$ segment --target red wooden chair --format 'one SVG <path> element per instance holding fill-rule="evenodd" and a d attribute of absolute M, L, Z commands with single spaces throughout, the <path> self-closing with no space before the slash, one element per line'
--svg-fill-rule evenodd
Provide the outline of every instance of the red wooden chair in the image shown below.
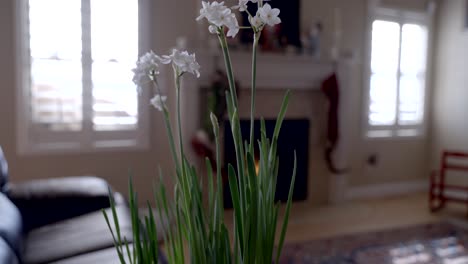
<path fill-rule="evenodd" d="M 450 171 L 467 172 L 468 177 L 468 165 L 461 165 L 462 160 L 466 164 L 468 164 L 468 153 L 449 151 L 444 151 L 442 155 L 440 169 L 432 172 L 430 181 L 429 200 L 429 204 L 431 212 L 435 212 L 444 208 L 447 202 L 454 202 L 468 204 L 468 198 L 460 197 L 460 195 L 455 195 L 455 193 L 462 194 L 468 194 L 468 186 L 462 186 L 454 184 L 446 184 L 447 173 Z M 454 160 L 460 161 L 456 163 Z"/>

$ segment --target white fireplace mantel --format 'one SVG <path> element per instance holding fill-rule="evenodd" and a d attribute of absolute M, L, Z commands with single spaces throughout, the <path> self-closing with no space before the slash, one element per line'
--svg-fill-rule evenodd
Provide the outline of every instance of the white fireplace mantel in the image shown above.
<path fill-rule="evenodd" d="M 329 61 L 321 61 L 306 55 L 291 55 L 264 53 L 259 53 L 257 61 L 257 89 L 297 89 L 308 90 L 319 89 L 321 83 L 333 70 L 333 63 Z M 251 83 L 251 54 L 248 52 L 236 51 L 231 53 L 232 64 L 236 79 L 239 84 L 241 89 L 250 89 Z M 213 73 L 216 66 L 224 70 L 224 61 L 222 57 L 218 56 L 218 58 L 207 52 L 197 52 L 197 59 L 201 66 L 202 76 L 199 81 L 202 86 L 206 86 L 210 85 L 212 75 L 208 73 Z"/>

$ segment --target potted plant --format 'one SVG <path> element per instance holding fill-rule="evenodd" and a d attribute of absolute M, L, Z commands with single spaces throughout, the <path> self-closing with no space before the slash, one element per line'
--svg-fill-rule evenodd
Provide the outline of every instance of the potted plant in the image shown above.
<path fill-rule="evenodd" d="M 276 151 L 278 138 L 289 100 L 289 91 L 285 96 L 277 120 L 272 139 L 267 137 L 263 118 L 261 124 L 261 140 L 255 142 L 253 132 L 256 95 L 257 53 L 259 41 L 262 31 L 267 26 L 274 26 L 280 23 L 279 10 L 260 0 L 239 0 L 238 5 L 230 8 L 222 2 L 204 2 L 198 20 L 206 19 L 209 24 L 209 32 L 217 35 L 223 53 L 229 86 L 226 96 L 227 112 L 234 141 L 237 160 L 236 164 L 228 164 L 227 169 L 228 179 L 234 208 L 232 238 L 225 224 L 222 193 L 221 166 L 213 167 L 209 160 L 206 160 L 208 185 L 208 207 L 203 206 L 202 183 L 195 167 L 191 165 L 185 154 L 181 130 L 180 103 L 181 80 L 185 74 L 193 74 L 199 77 L 199 65 L 194 54 L 190 54 L 186 51 L 173 50 L 172 54 L 163 56 L 148 52 L 138 60 L 133 81 L 142 89 L 151 83 L 157 92 L 150 102 L 163 114 L 175 168 L 175 177 L 174 196 L 169 198 L 163 183 L 154 188 L 155 203 L 162 214 L 173 223 L 173 227 L 163 221 L 161 226 L 157 226 L 150 203 L 147 217 L 140 217 L 134 189 L 130 181 L 129 195 L 130 209 L 132 216 L 133 236 L 132 243 L 127 243 L 127 238 L 121 236 L 115 205 L 111 198 L 113 215 L 104 214 L 115 241 L 117 253 L 121 263 L 159 263 L 157 233 L 161 228 L 167 231 L 164 237 L 165 252 L 170 263 L 277 263 L 280 256 L 287 228 L 296 171 L 295 165 L 292 174 L 292 179 L 284 218 L 279 234 L 277 234 L 278 218 L 280 205 L 275 200 L 275 194 L 279 162 Z M 250 138 L 245 140 L 241 134 L 236 87 L 227 40 L 228 37 L 235 37 L 240 29 L 253 31 L 251 98 L 251 116 Z M 176 112 L 178 127 L 177 135 L 173 133 L 170 115 L 166 102 L 167 97 L 162 93 L 157 80 L 160 66 L 171 63 L 173 69 L 177 100 Z M 216 163 L 220 165 L 220 140 L 219 125 L 216 116 L 212 114 L 211 119 L 216 146 Z M 250 26 L 240 27 L 233 9 L 248 13 Z M 252 15 L 246 7 L 250 2 L 255 3 L 259 9 Z M 258 167 L 256 170 L 255 157 L 258 157 Z M 279 243 L 275 244 L 277 238 Z"/>

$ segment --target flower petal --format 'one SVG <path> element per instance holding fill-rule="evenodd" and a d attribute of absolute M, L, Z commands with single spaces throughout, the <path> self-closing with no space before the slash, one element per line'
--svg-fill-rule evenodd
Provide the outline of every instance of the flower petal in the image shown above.
<path fill-rule="evenodd" d="M 280 13 L 280 9 L 276 8 L 275 8 L 271 10 L 272 15 L 274 16 L 278 16 Z"/>
<path fill-rule="evenodd" d="M 218 32 L 218 28 L 216 26 L 212 25 L 210 25 L 208 29 L 209 29 L 209 32 L 213 34 L 217 34 Z"/>
<path fill-rule="evenodd" d="M 156 94 L 150 101 L 150 102 L 157 110 L 162 111 L 163 111 L 165 102 L 166 102 L 167 98 L 167 96 L 161 96 L 160 94 Z"/>

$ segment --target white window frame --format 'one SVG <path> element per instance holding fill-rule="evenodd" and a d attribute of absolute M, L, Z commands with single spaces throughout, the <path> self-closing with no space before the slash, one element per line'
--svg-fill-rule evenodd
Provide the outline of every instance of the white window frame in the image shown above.
<path fill-rule="evenodd" d="M 29 38 L 29 19 L 28 0 L 15 0 L 15 20 L 16 58 L 16 84 L 17 136 L 17 148 L 20 155 L 56 153 L 94 152 L 110 150 L 114 151 L 139 150 L 148 149 L 150 144 L 149 127 L 150 91 L 144 88 L 138 99 L 138 122 L 137 129 L 133 130 L 99 131 L 93 130 L 92 117 L 89 111 L 83 110 L 82 131 L 64 131 L 56 132 L 45 128 L 41 129 L 32 125 L 32 114 L 29 108 L 31 100 L 30 94 L 31 84 Z M 150 48 L 149 43 L 151 39 L 149 24 L 150 0 L 137 0 L 139 6 L 138 10 L 139 38 L 139 54 L 143 53 Z M 83 108 L 92 107 L 92 91 L 83 90 Z M 81 0 L 83 8 L 90 8 L 90 0 Z"/>
<path fill-rule="evenodd" d="M 368 139 L 417 138 L 424 138 L 427 132 L 429 92 L 431 67 L 431 58 L 432 28 L 433 18 L 432 11 L 424 12 L 417 12 L 398 9 L 379 7 L 370 5 L 367 27 L 367 35 L 364 77 L 365 89 L 364 96 L 363 119 L 364 137 Z M 391 125 L 373 125 L 369 124 L 370 100 L 370 78 L 372 74 L 371 65 L 372 41 L 372 25 L 375 20 L 380 20 L 389 21 L 397 23 L 401 26 L 405 24 L 416 24 L 426 26 L 428 31 L 428 39 L 426 55 L 426 68 L 423 107 L 423 117 L 420 123 L 415 125 L 398 125 L 398 102 L 397 105 L 397 115 L 395 124 Z M 399 91 L 397 91 L 397 99 L 399 95 Z M 399 77 L 397 82 L 400 82 Z M 400 42 L 402 41 L 400 35 Z"/>

